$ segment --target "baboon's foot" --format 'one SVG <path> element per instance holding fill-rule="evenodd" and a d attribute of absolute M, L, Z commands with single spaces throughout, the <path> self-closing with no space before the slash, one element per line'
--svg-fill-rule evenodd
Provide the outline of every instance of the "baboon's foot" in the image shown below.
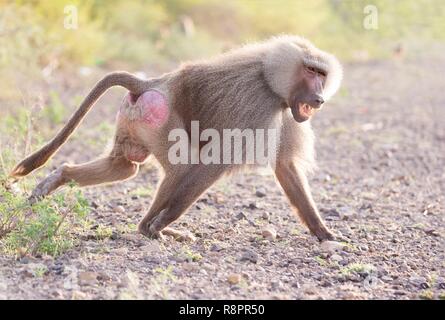
<path fill-rule="evenodd" d="M 312 233 L 312 234 L 316 236 L 320 242 L 328 240 L 333 240 L 335 239 L 335 235 L 328 229 L 324 226 L 318 226 L 315 228 L 309 228 Z"/>
<path fill-rule="evenodd" d="M 55 170 L 36 186 L 31 195 L 28 199 L 30 203 L 36 203 L 39 199 L 43 198 L 59 187 L 63 182 L 63 166 Z"/>
<path fill-rule="evenodd" d="M 138 226 L 138 230 L 141 234 L 150 239 L 155 239 L 164 240 L 164 236 L 161 232 L 154 229 L 151 225 L 152 224 L 146 224 L 141 222 Z"/>
<path fill-rule="evenodd" d="M 156 239 L 165 240 L 165 236 L 173 237 L 176 241 L 183 242 L 192 242 L 196 241 L 196 237 L 191 233 L 186 231 L 184 232 L 180 231 L 167 227 L 160 231 L 156 230 L 152 224 L 146 225 L 141 223 L 138 227 L 138 231 L 143 235 L 151 239 Z"/>
<path fill-rule="evenodd" d="M 333 239 L 329 239 L 329 240 L 339 242 L 349 243 L 351 240 L 345 237 L 340 233 L 336 232 L 337 233 L 333 233 Z"/>
<path fill-rule="evenodd" d="M 160 232 L 164 235 L 173 237 L 176 241 L 183 242 L 192 242 L 196 241 L 196 237 L 190 232 L 186 231 L 179 231 L 175 229 L 169 228 L 171 227 L 166 227 Z"/>

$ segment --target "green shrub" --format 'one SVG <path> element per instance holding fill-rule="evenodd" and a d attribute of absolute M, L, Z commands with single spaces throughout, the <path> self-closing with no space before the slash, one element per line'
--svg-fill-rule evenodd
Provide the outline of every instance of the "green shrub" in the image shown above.
<path fill-rule="evenodd" d="M 29 254 L 47 254 L 55 256 L 59 255 L 71 247 L 75 242 L 75 235 L 73 234 L 81 225 L 81 220 L 85 219 L 89 211 L 89 207 L 87 202 L 80 191 L 71 186 L 67 192 L 48 197 L 31 205 L 25 197 L 15 194 L 7 188 L 4 182 L 0 188 L 0 249 L 6 253 L 21 256 Z"/>

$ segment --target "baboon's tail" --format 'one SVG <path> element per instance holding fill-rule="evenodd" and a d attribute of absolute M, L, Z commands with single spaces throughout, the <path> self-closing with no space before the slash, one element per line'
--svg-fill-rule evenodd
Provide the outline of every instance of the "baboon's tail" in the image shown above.
<path fill-rule="evenodd" d="M 139 95 L 148 90 L 150 85 L 150 81 L 142 80 L 127 72 L 115 72 L 108 74 L 98 82 L 66 124 L 53 139 L 41 148 L 24 159 L 14 168 L 10 174 L 10 177 L 21 177 L 25 176 L 34 170 L 44 165 L 51 157 L 67 140 L 94 104 L 106 90 L 113 86 L 120 86 L 124 87 L 134 94 Z"/>

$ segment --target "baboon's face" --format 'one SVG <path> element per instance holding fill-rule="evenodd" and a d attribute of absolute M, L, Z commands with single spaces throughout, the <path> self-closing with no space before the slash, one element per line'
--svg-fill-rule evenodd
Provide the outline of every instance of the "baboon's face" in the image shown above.
<path fill-rule="evenodd" d="M 326 72 L 313 66 L 306 66 L 302 65 L 298 73 L 295 87 L 292 91 L 288 103 L 291 109 L 294 119 L 298 122 L 303 122 L 312 117 L 316 110 L 320 108 L 324 102 L 323 91 L 327 76 Z"/>

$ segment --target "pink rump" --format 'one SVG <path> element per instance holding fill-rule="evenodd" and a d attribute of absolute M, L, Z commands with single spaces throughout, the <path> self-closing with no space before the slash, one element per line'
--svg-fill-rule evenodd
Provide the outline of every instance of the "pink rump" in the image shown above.
<path fill-rule="evenodd" d="M 167 120 L 169 115 L 168 104 L 166 98 L 163 94 L 158 91 L 154 90 L 150 90 L 145 92 L 137 99 L 136 104 L 141 106 L 143 111 L 143 121 L 152 127 L 158 128 L 162 126 Z"/>

